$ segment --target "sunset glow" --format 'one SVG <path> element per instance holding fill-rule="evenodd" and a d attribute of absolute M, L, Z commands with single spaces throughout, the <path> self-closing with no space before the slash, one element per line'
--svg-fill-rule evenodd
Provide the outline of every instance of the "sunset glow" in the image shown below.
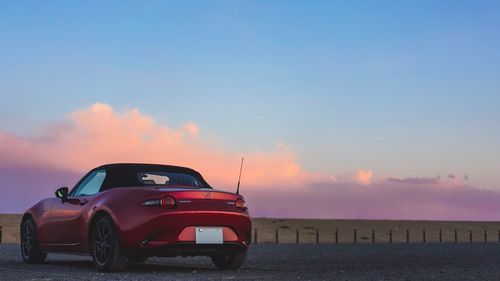
<path fill-rule="evenodd" d="M 115 111 L 110 104 L 96 103 L 88 107 L 71 113 L 68 118 L 53 124 L 47 124 L 38 137 L 22 138 L 4 133 L 0 135 L 0 154 L 2 158 L 0 168 L 4 177 L 10 177 L 23 192 L 11 194 L 7 211 L 17 211 L 24 202 L 37 201 L 37 196 L 26 196 L 36 186 L 37 194 L 51 195 L 54 189 L 54 179 L 61 178 L 60 184 L 71 185 L 89 169 L 107 163 L 127 162 L 172 164 L 192 167 L 201 172 L 210 183 L 217 188 L 233 191 L 237 179 L 240 157 L 245 156 L 242 191 L 254 207 L 255 216 L 284 216 L 366 218 L 457 218 L 477 218 L 492 219 L 498 217 L 496 210 L 500 210 L 494 203 L 490 206 L 482 203 L 494 202 L 493 198 L 500 197 L 500 193 L 475 190 L 456 178 L 420 180 L 387 178 L 377 178 L 371 170 L 359 169 L 348 175 L 321 174 L 305 170 L 297 161 L 293 149 L 280 142 L 273 151 L 259 151 L 237 152 L 204 137 L 202 128 L 190 121 L 177 129 L 159 125 L 154 118 L 134 109 Z M 50 181 L 31 176 L 31 171 L 48 169 L 48 174 L 55 178 Z M 274 205 L 279 190 L 288 194 L 283 205 Z M 460 202 L 460 208 L 455 207 Z"/>
<path fill-rule="evenodd" d="M 376 1 L 362 5 L 349 2 L 234 2 L 207 1 L 194 6 L 181 1 L 120 5 L 105 3 L 58 3 L 36 2 L 24 5 L 11 1 L 0 8 L 1 30 L 0 63 L 0 212 L 18 213 L 42 198 L 52 196 L 58 186 L 72 186 L 90 169 L 103 164 L 121 162 L 159 163 L 191 167 L 201 173 L 214 188 L 232 191 L 236 189 L 241 157 L 245 158 L 241 189 L 248 201 L 252 215 L 272 217 L 489 220 L 500 220 L 500 70 L 500 19 L 498 2 L 395 2 L 380 4 Z"/>

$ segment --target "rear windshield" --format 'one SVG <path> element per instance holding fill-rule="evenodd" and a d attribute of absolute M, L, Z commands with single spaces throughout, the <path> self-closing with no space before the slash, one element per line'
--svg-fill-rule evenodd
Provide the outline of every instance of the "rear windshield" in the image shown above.
<path fill-rule="evenodd" d="M 197 188 L 204 187 L 203 183 L 193 176 L 188 174 L 175 173 L 169 172 L 141 172 L 136 174 L 139 181 L 142 185 L 165 186 L 183 186 Z"/>

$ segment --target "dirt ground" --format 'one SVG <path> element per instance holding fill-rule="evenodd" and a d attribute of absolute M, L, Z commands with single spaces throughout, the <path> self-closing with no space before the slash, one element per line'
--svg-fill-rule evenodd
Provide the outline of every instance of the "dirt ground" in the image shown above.
<path fill-rule="evenodd" d="M 455 229 L 456 231 L 457 242 L 470 242 L 470 232 L 472 231 L 472 242 L 484 242 L 486 229 L 487 242 L 498 243 L 500 236 L 500 222 L 478 222 L 456 221 L 399 221 L 377 220 L 345 220 L 292 219 L 253 218 L 253 233 L 252 237 L 255 243 L 255 232 L 257 232 L 257 243 L 276 243 L 276 230 L 278 230 L 278 243 L 297 243 L 297 229 L 299 234 L 299 243 L 317 243 L 316 234 L 320 243 L 344 243 L 354 243 L 354 231 L 356 229 L 357 243 L 372 243 L 372 231 L 374 231 L 375 243 L 388 243 L 390 239 L 389 231 L 392 231 L 392 239 L 394 243 L 401 242 L 406 243 L 408 229 L 410 243 L 423 243 L 425 231 L 425 239 L 427 243 L 439 242 L 439 233 L 441 229 L 442 242 L 455 242 Z M 1 214 L 0 219 L 0 226 L 2 226 L 2 243 L 19 243 L 19 229 L 21 214 Z"/>
<path fill-rule="evenodd" d="M 499 242 L 500 234 L 500 222 L 478 222 L 456 221 L 418 221 L 374 220 L 336 220 L 304 219 L 286 219 L 254 218 L 253 223 L 254 232 L 253 236 L 255 241 L 255 229 L 257 229 L 257 243 L 276 243 L 276 230 L 278 230 L 278 243 L 296 243 L 298 230 L 300 243 L 316 243 L 317 231 L 319 243 L 336 243 L 353 243 L 355 229 L 358 243 L 371 243 L 374 237 L 376 243 L 388 243 L 390 239 L 390 232 L 392 232 L 392 239 L 393 243 L 402 242 L 406 243 L 408 230 L 410 243 L 423 243 L 425 234 L 425 242 L 438 242 L 441 230 L 441 242 L 455 242 L 455 229 L 457 242 L 469 242 L 472 231 L 472 242 L 485 242 L 485 229 L 488 242 Z"/>

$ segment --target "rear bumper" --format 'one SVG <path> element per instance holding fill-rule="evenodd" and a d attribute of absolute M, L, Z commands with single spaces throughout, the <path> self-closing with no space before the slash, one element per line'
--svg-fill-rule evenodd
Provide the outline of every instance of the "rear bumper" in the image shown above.
<path fill-rule="evenodd" d="M 250 242 L 251 232 L 251 220 L 246 212 L 202 211 L 184 211 L 172 210 L 159 212 L 157 208 L 136 208 L 137 212 L 129 212 L 122 214 L 118 217 L 117 227 L 123 249 L 129 255 L 164 256 L 189 255 L 209 255 L 217 252 L 232 251 L 242 251 L 247 249 Z M 222 227 L 225 229 L 224 234 L 224 243 L 212 245 L 200 245 L 195 243 L 193 238 L 186 236 L 186 232 L 190 232 L 193 227 L 204 226 Z M 231 232 L 231 235 L 226 235 L 226 232 Z"/>

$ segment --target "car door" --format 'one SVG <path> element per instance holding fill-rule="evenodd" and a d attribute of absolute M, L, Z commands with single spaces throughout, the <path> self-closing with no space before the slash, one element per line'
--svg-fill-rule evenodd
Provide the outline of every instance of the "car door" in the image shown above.
<path fill-rule="evenodd" d="M 106 176 L 106 170 L 96 170 L 91 172 L 85 177 L 80 182 L 71 192 L 66 201 L 58 200 L 53 204 L 49 217 L 49 221 L 46 226 L 48 237 L 47 241 L 50 246 L 56 247 L 55 250 L 66 251 L 70 251 L 77 248 L 83 241 L 85 225 L 86 221 L 84 217 L 85 211 L 89 204 L 88 204 L 96 195 L 99 191 Z"/>

